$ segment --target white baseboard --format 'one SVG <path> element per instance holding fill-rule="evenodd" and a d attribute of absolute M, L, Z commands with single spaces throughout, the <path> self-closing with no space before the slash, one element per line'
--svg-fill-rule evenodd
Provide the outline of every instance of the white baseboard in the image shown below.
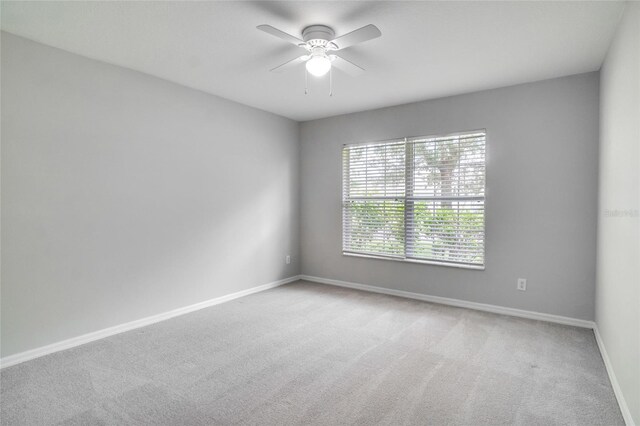
<path fill-rule="evenodd" d="M 601 354 L 613 389 L 624 420 L 627 426 L 636 426 L 617 379 L 596 323 L 595 322 L 568 317 L 504 307 L 449 298 L 434 296 L 355 283 L 306 275 L 301 275 L 300 279 L 313 282 L 383 294 L 413 299 L 447 305 L 483 311 L 512 316 L 561 324 L 585 328 L 593 329 L 596 341 Z"/>
<path fill-rule="evenodd" d="M 78 346 L 97 340 L 152 324 L 262 291 L 270 289 L 302 279 L 308 281 L 348 288 L 424 301 L 506 315 L 561 324 L 593 329 L 598 347 L 600 351 L 612 386 L 625 422 L 627 426 L 636 426 L 622 392 L 596 324 L 590 321 L 542 313 L 442 297 L 385 288 L 306 275 L 300 275 L 266 284 L 148 317 L 93 332 L 41 347 L 5 357 L 0 359 L 0 369 L 11 366 L 46 355 Z"/>
<path fill-rule="evenodd" d="M 0 369 L 15 365 L 33 359 L 56 352 L 68 349 L 110 336 L 128 331 L 149 325 L 178 316 L 216 305 L 255 293 L 273 288 L 299 280 L 301 276 L 294 276 L 285 279 L 269 283 L 187 306 L 126 323 L 89 333 L 51 344 L 30 350 L 5 357 L 0 359 Z"/>
<path fill-rule="evenodd" d="M 299 279 L 320 283 L 372 292 L 413 299 L 447 305 L 500 314 L 567 325 L 591 329 L 594 328 L 594 322 L 586 320 L 518 309 L 467 301 L 463 300 L 429 295 L 404 291 L 349 282 L 306 275 L 301 275 Z"/>
<path fill-rule="evenodd" d="M 596 323 L 595 323 L 594 332 L 597 344 L 601 354 L 613 389 L 624 420 L 627 426 L 635 426 L 635 424 L 630 411 L 618 382 L 603 341 Z"/>

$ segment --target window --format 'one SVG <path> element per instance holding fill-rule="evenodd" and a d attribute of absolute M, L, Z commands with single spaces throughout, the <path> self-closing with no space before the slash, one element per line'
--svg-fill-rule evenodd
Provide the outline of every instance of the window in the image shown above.
<path fill-rule="evenodd" d="M 478 131 L 456 135 L 407 138 L 385 142 L 345 145 L 343 149 L 343 254 L 364 255 L 402 260 L 442 263 L 463 266 L 484 267 L 485 141 L 485 132 Z"/>

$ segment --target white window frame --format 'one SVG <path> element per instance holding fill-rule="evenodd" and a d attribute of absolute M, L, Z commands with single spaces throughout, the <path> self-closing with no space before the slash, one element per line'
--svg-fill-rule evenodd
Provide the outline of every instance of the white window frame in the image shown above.
<path fill-rule="evenodd" d="M 404 200 L 405 209 L 404 238 L 405 253 L 404 257 L 390 255 L 361 253 L 345 250 L 346 231 L 344 226 L 345 222 L 345 195 L 344 190 L 346 175 L 346 171 L 343 165 L 341 185 L 342 197 L 342 256 L 386 260 L 408 263 L 432 265 L 477 270 L 485 270 L 487 259 L 487 240 L 486 225 L 487 203 L 487 183 L 486 179 L 487 161 L 487 132 L 485 128 L 477 130 L 425 136 L 396 138 L 371 142 L 350 143 L 344 144 L 341 151 L 342 156 L 345 148 L 357 146 L 395 143 L 405 141 L 405 193 L 404 197 L 395 197 Z M 470 198 L 481 199 L 483 203 L 483 218 L 482 222 L 483 236 L 483 264 L 473 264 L 450 261 L 407 257 L 407 247 L 409 243 L 410 228 L 407 224 L 407 218 L 413 210 L 407 206 L 413 206 L 413 201 L 435 199 L 436 197 L 416 197 L 408 193 L 410 188 L 407 183 L 409 179 L 413 180 L 410 174 L 416 170 L 408 165 L 414 160 L 409 154 L 410 150 L 406 148 L 415 139 L 446 138 L 467 135 L 478 133 L 484 134 L 484 195 L 480 197 L 458 197 L 464 201 Z"/>

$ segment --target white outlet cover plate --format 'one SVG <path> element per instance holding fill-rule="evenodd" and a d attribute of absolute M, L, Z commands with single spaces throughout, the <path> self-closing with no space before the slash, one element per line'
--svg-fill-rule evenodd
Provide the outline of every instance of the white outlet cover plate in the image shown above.
<path fill-rule="evenodd" d="M 517 289 L 522 291 L 526 291 L 526 288 L 527 280 L 522 278 L 519 278 L 517 282 Z"/>

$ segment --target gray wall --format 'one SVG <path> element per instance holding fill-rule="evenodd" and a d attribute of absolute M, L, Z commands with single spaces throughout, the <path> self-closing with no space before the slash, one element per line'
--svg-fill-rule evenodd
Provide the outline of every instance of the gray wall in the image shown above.
<path fill-rule="evenodd" d="M 580 75 L 307 122 L 301 124 L 301 161 L 302 179 L 301 208 L 302 268 L 303 274 L 560 315 L 589 320 L 594 318 L 597 186 L 598 119 L 598 73 Z M 448 133 L 483 128 L 487 129 L 486 271 L 349 257 L 341 255 L 341 146 L 345 143 L 382 140 L 397 137 Z M 527 292 L 516 291 L 517 277 L 528 278 Z"/>
<path fill-rule="evenodd" d="M 298 274 L 299 151 L 297 122 L 186 88 L 136 72 L 98 62 L 2 33 L 2 249 L 1 324 L 2 357 L 82 334 L 210 299 Z M 285 254 L 292 254 L 292 264 L 284 265 Z"/>
<path fill-rule="evenodd" d="M 625 13 L 601 70 L 601 106 L 598 247 L 596 307 L 596 322 L 622 392 L 636 424 L 640 424 L 640 218 L 639 214 L 640 208 L 640 3 L 627 3 Z"/>

